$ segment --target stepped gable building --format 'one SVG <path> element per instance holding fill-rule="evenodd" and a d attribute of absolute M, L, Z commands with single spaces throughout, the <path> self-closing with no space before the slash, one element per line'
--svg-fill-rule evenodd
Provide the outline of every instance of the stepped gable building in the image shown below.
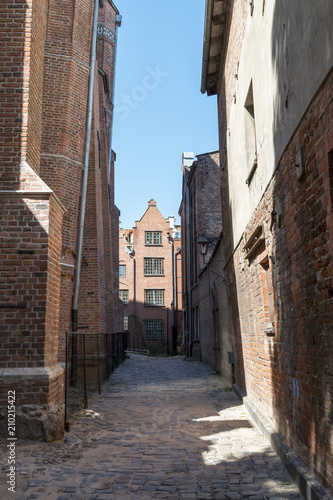
<path fill-rule="evenodd" d="M 175 225 L 175 217 L 171 216 L 166 220 L 157 208 L 155 200 L 150 200 L 146 211 L 132 230 L 120 229 L 119 234 L 119 295 L 124 304 L 124 328 L 129 331 L 129 349 L 147 349 L 151 352 L 157 354 L 167 353 L 174 355 L 177 351 L 177 343 L 181 344 L 182 329 L 181 308 L 181 242 L 180 227 Z"/>
<path fill-rule="evenodd" d="M 222 184 L 222 210 L 223 234 L 220 244 L 225 257 L 217 272 L 223 277 L 226 289 L 220 288 L 220 294 L 225 294 L 226 310 L 218 330 L 219 343 L 227 342 L 232 370 L 227 370 L 222 363 L 222 372 L 242 395 L 250 411 L 287 465 L 305 498 L 318 498 L 325 494 L 320 484 L 333 493 L 333 414 L 332 397 L 333 375 L 333 265 L 332 252 L 333 230 L 333 69 L 332 3 L 328 1 L 297 0 L 290 2 L 255 0 L 206 0 L 205 26 L 201 92 L 217 96 Z"/>
<path fill-rule="evenodd" d="M 113 1 L 59 0 L 29 0 L 25 2 L 11 2 L 3 0 L 0 7 L 1 18 L 3 23 L 1 36 L 7 50 L 0 60 L 2 97 L 0 146 L 1 168 L 0 190 L 1 250 L 0 310 L 1 348 L 0 371 L 0 406 L 6 409 L 8 389 L 15 391 L 16 405 L 17 437 L 52 440 L 60 437 L 63 431 L 63 368 L 66 331 L 84 328 L 86 332 L 115 332 L 123 327 L 116 317 L 122 317 L 121 304 L 118 297 L 118 242 L 119 212 L 114 203 L 114 154 L 111 148 L 113 106 L 114 68 L 117 32 L 121 17 Z M 79 244 L 83 229 L 83 242 Z M 5 418 L 0 423 L 1 429 Z"/>

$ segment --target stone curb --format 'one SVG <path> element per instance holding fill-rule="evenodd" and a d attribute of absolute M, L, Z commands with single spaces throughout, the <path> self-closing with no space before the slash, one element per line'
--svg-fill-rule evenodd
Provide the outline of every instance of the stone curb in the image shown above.
<path fill-rule="evenodd" d="M 333 498 L 321 484 L 311 471 L 305 465 L 294 451 L 293 451 L 267 418 L 263 415 L 260 412 L 239 387 L 233 383 L 233 388 L 238 397 L 242 400 L 245 407 L 252 418 L 283 463 L 303 496 L 307 500 L 333 500 Z"/>

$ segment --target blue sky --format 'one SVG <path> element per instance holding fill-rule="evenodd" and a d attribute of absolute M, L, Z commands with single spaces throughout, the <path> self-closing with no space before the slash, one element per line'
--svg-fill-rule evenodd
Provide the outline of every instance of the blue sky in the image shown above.
<path fill-rule="evenodd" d="M 148 0 L 117 0 L 116 4 L 122 16 L 122 25 L 118 30 L 116 73 L 114 129 L 112 146 L 117 155 L 115 167 L 115 190 L 116 204 L 121 212 L 121 227 L 130 228 L 139 220 L 145 211 L 149 200 L 154 197 L 163 216 L 176 215 L 179 222 L 178 210 L 180 205 L 182 176 L 181 169 L 182 151 L 190 151 L 197 155 L 218 149 L 217 108 L 215 96 L 209 97 L 200 93 L 205 0 L 171 0 L 167 2 Z"/>

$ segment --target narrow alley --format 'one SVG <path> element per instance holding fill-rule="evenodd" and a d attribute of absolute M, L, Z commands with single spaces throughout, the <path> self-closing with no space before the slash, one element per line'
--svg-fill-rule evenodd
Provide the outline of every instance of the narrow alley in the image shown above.
<path fill-rule="evenodd" d="M 17 468 L 16 498 L 21 500 L 36 499 L 78 500 L 141 499 L 161 498 L 174 499 L 275 499 L 298 499 L 302 498 L 283 465 L 253 423 L 241 402 L 232 391 L 227 382 L 199 361 L 188 361 L 181 357 L 161 358 L 132 355 L 113 374 L 103 388 L 102 394 L 94 396 L 88 410 L 82 410 L 72 417 L 70 432 L 66 434 L 63 442 L 54 443 L 18 442 L 16 450 Z M 13 498 L 6 488 L 1 498 Z M 4 466 L 1 474 L 7 474 Z"/>

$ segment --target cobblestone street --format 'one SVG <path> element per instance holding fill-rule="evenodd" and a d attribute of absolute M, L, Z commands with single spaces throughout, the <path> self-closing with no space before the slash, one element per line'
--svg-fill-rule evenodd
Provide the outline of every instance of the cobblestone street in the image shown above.
<path fill-rule="evenodd" d="M 54 444 L 18 442 L 16 450 L 17 467 L 16 494 L 10 493 L 5 485 L 6 455 L 2 445 L 2 461 L 1 498 L 77 500 L 142 499 L 160 498 L 175 499 L 273 499 L 302 499 L 283 465 L 253 423 L 244 407 L 226 382 L 201 363 L 180 358 L 150 358 L 131 355 L 116 371 L 104 387 L 101 396 L 97 395 L 91 400 L 89 410 L 82 410 L 72 418 L 70 432 L 65 435 L 64 442 Z"/>

